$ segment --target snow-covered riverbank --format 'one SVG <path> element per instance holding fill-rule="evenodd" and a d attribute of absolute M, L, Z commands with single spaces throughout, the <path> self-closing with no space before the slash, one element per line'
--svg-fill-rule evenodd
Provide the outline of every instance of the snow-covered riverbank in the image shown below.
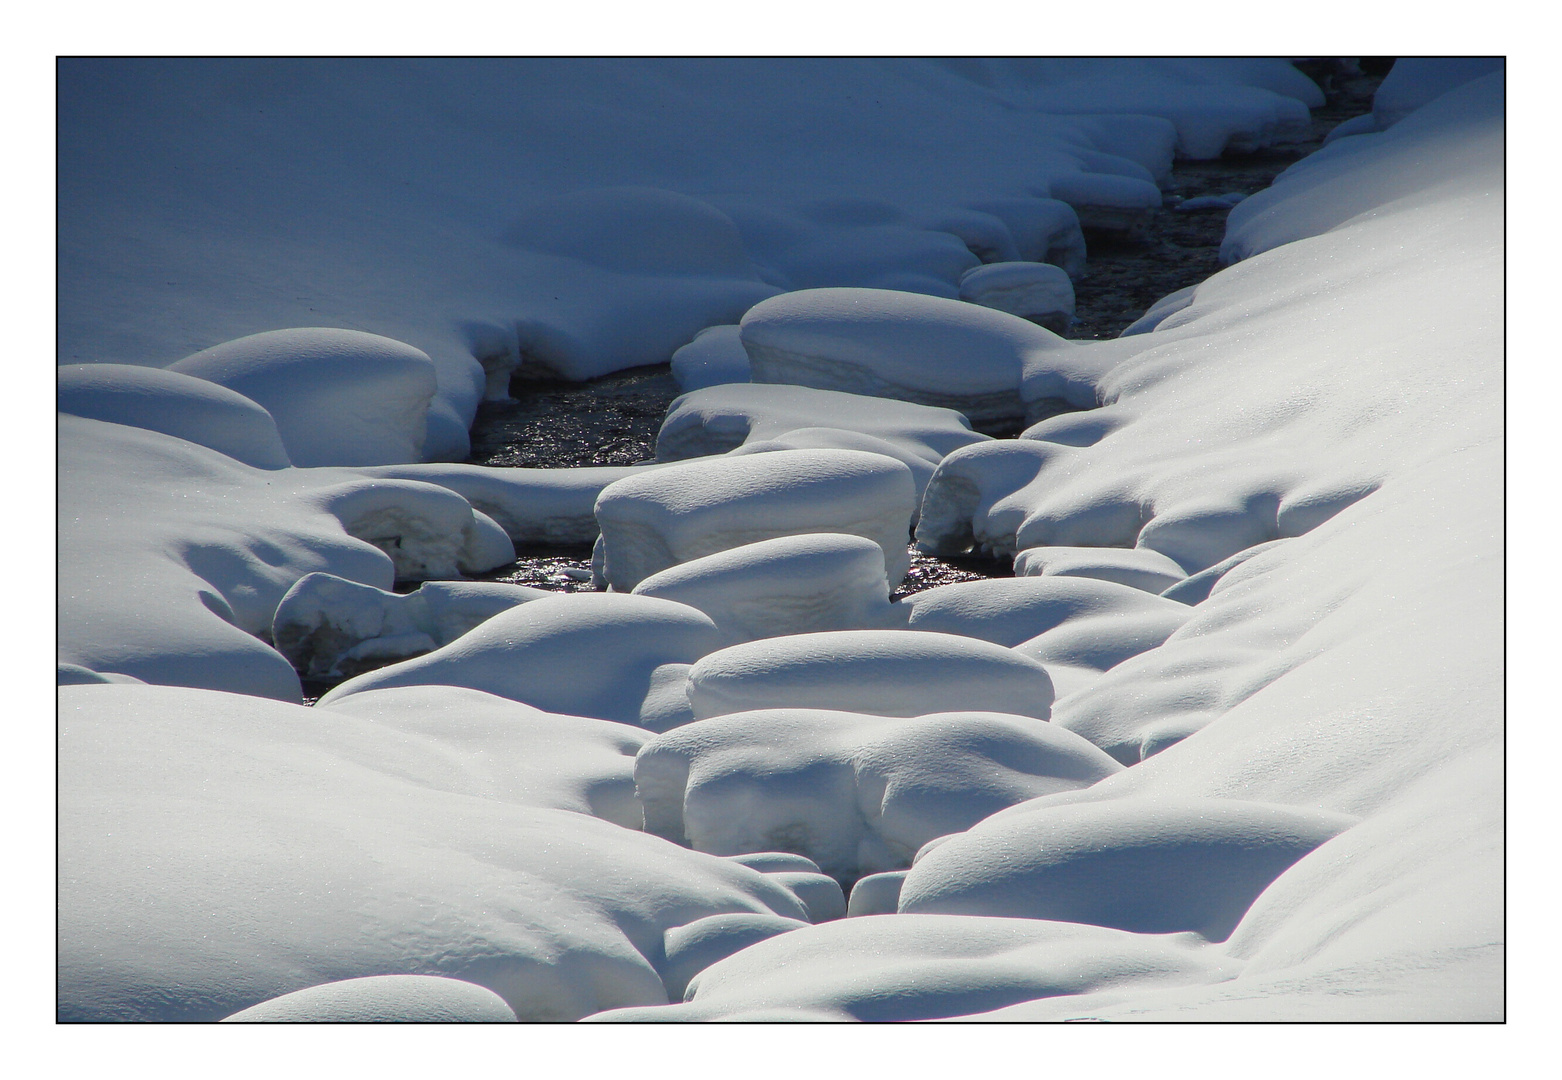
<path fill-rule="evenodd" d="M 320 64 L 173 63 L 191 95 L 134 63 L 70 62 L 62 68 L 62 155 L 83 165 L 62 189 L 62 361 L 168 362 L 241 334 L 325 323 L 365 332 L 215 349 L 167 372 L 62 382 L 60 626 L 61 687 L 61 1018 L 215 1020 L 293 990 L 370 975 L 435 975 L 487 986 L 521 1019 L 1490 1019 L 1502 1016 L 1502 580 L 1503 74 L 1471 64 L 1405 63 L 1383 84 L 1380 112 L 1231 211 L 1223 270 L 1162 308 L 1149 332 L 1082 344 L 961 296 L 961 276 L 983 264 L 1086 260 L 1079 222 L 1133 229 L 1172 162 L 1291 133 L 1322 95 L 1282 62 L 644 62 L 527 67 L 343 64 L 320 111 Z M 518 362 L 579 376 L 656 360 L 720 323 L 755 380 L 691 392 L 669 416 L 651 465 L 545 471 L 416 461 L 464 456 L 466 421 Z M 598 597 L 444 593 L 408 607 L 391 585 L 475 573 L 509 561 L 517 543 L 590 541 L 598 532 Z M 309 608 L 311 648 L 401 661 L 350 680 L 305 713 L 292 665 L 270 646 L 274 617 L 310 574 L 342 578 L 353 601 Z M 892 602 L 910 529 L 928 551 L 1016 556 L 1016 578 L 948 585 Z M 428 983 L 343 988 L 387 1015 L 427 1006 Z M 438 138 L 413 159 L 373 117 L 390 100 Z M 757 168 L 782 135 L 813 154 L 808 179 Z M 528 78 L 575 89 L 554 112 L 525 108 Z M 961 414 L 1031 425 L 1018 440 L 981 436 Z M 663 133 L 610 160 L 621 125 Z M 222 132 L 194 163 L 174 149 L 191 132 Z M 716 87 L 721 112 L 690 111 L 689 95 Z M 229 170 L 251 160 L 277 166 L 235 186 Z M 164 150 L 109 160 L 127 139 Z M 864 128 L 863 101 L 892 105 Z"/>

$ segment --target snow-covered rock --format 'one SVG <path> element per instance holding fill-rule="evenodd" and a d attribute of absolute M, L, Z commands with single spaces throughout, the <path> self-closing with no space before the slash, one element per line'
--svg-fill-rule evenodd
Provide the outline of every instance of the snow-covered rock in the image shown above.
<path fill-rule="evenodd" d="M 157 368 L 115 364 L 60 365 L 57 372 L 58 410 L 62 413 L 162 432 L 211 448 L 255 468 L 282 469 L 291 464 L 274 420 L 265 408 L 241 394 L 201 378 Z"/>
<path fill-rule="evenodd" d="M 888 580 L 897 585 L 910 565 L 907 544 L 917 495 L 911 472 L 902 462 L 879 454 L 827 449 L 778 451 L 678 463 L 632 475 L 603 488 L 594 508 L 601 531 L 605 579 L 616 591 L 629 591 L 645 578 L 677 564 L 736 547 L 778 537 L 821 532 L 845 533 L 870 539 L 882 547 Z"/>
<path fill-rule="evenodd" d="M 818 533 L 776 538 L 742 546 L 685 562 L 642 579 L 632 590 L 633 594 L 658 597 L 689 605 L 707 614 L 722 633 L 723 645 L 817 631 L 889 628 L 905 625 L 905 612 L 890 603 L 882 549 L 870 539 L 842 533 Z"/>
<path fill-rule="evenodd" d="M 1184 580 L 1188 576 L 1179 563 L 1160 552 L 1146 548 L 1089 547 L 1050 545 L 1027 548 L 1017 553 L 1015 559 L 1015 576 L 1082 577 L 1117 583 L 1152 593 L 1160 593 Z"/>
<path fill-rule="evenodd" d="M 931 839 L 965 830 L 998 810 L 1041 795 L 1085 787 L 1119 771 L 1122 767 L 1082 738 L 1031 718 L 988 712 L 951 712 L 911 717 L 890 717 L 811 709 L 771 709 L 713 717 L 660 735 L 645 744 L 635 762 L 636 793 L 644 808 L 646 830 L 703 851 L 725 855 L 786 849 L 803 855 L 841 880 L 910 866 L 913 855 Z"/>
<path fill-rule="evenodd" d="M 608 1011 L 589 1019 L 599 1022 L 656 1021 L 914 1021 L 969 1017 L 1025 1002 L 1056 1003 L 1059 1019 L 1094 1016 L 1097 1002 L 1131 1001 L 1227 984 L 1243 967 L 1190 934 L 1143 935 L 1097 926 L 1032 919 L 918 914 L 847 919 L 772 937 L 709 966 L 692 980 L 681 1005 Z M 1090 1008 L 1073 1004 L 1090 994 Z"/>
<path fill-rule="evenodd" d="M 1010 261 L 990 264 L 967 271 L 960 279 L 960 299 L 1025 318 L 1059 335 L 1066 334 L 1073 322 L 1075 303 L 1073 284 L 1068 273 L 1058 266 L 1039 262 Z"/>
<path fill-rule="evenodd" d="M 665 962 L 661 972 L 671 1001 L 681 1001 L 689 981 L 710 965 L 760 941 L 808 926 L 808 922 L 776 915 L 755 913 L 732 913 L 708 916 L 688 924 L 669 929 L 664 936 Z"/>
<path fill-rule="evenodd" d="M 703 329 L 691 340 L 673 353 L 670 362 L 672 376 L 683 391 L 690 392 L 717 385 L 748 382 L 750 377 L 748 357 L 739 338 L 738 324 L 723 324 Z"/>
<path fill-rule="evenodd" d="M 1072 347 L 1060 337 L 1017 316 L 963 302 L 880 289 L 827 288 L 788 293 L 755 306 L 742 318 L 741 335 L 755 382 L 795 384 L 955 409 L 977 424 L 1016 419 L 1025 413 L 1018 391 L 1027 357 Z"/>
<path fill-rule="evenodd" d="M 293 464 L 300 466 L 393 464 L 420 461 L 424 456 L 429 404 L 437 388 L 436 368 L 425 353 L 399 341 L 358 331 L 329 328 L 302 328 L 270 331 L 219 344 L 171 364 L 168 370 L 208 380 L 258 402 L 272 415 Z"/>
<path fill-rule="evenodd" d="M 243 1023 L 511 1023 L 516 1022 L 515 1012 L 496 993 L 473 983 L 437 976 L 415 975 L 380 975 L 320 984 L 274 998 L 225 1017 L 222 1022 Z"/>
<path fill-rule="evenodd" d="M 1087 577 L 1049 576 L 1004 578 L 954 583 L 919 592 L 898 602 L 909 611 L 908 628 L 974 637 L 1013 649 L 1048 632 L 1085 623 L 1127 623 L 1156 618 L 1185 621 L 1189 613 L 1178 604 L 1116 582 Z"/>
<path fill-rule="evenodd" d="M 1051 681 L 1042 665 L 1001 646 L 971 638 L 907 630 L 854 630 L 803 634 L 733 646 L 711 653 L 689 669 L 688 695 L 697 718 L 758 709 L 792 708 L 840 710 L 904 717 L 964 709 L 1012 713 L 1046 720 L 1053 697 Z"/>
<path fill-rule="evenodd" d="M 1063 805 L 1023 805 L 949 838 L 919 859 L 906 876 L 899 898 L 899 912 L 1017 917 L 1088 923 L 1150 935 L 1193 931 L 1214 942 L 1227 939 L 1259 894 L 1293 864 L 1355 823 L 1355 818 L 1335 813 L 1235 800 L 1116 799 Z"/>
<path fill-rule="evenodd" d="M 709 617 L 686 605 L 644 596 L 581 593 L 558 595 L 528 602 L 492 617 L 473 630 L 438 650 L 363 674 L 342 683 L 319 700 L 328 705 L 364 692 L 392 687 L 437 684 L 469 687 L 554 712 L 599 717 L 624 723 L 637 724 L 658 667 L 693 663 L 718 646 L 721 636 Z"/>
<path fill-rule="evenodd" d="M 281 600 L 272 623 L 272 642 L 302 675 L 314 678 L 347 677 L 447 645 L 487 619 L 518 604 L 552 595 L 544 590 L 494 582 L 426 582 L 409 594 L 400 594 L 321 573 L 311 573 L 299 579 Z"/>
<path fill-rule="evenodd" d="M 60 690 L 59 940 L 58 1015 L 63 1021 L 208 1021 L 320 983 L 373 975 L 437 975 L 474 983 L 497 993 L 521 1020 L 571 1020 L 606 1008 L 667 1002 L 659 972 L 665 930 L 711 915 L 740 912 L 804 918 L 803 904 L 773 877 L 568 809 L 553 808 L 547 795 L 511 802 L 497 786 L 496 752 L 522 765 L 525 743 L 501 733 L 502 718 L 464 719 L 460 709 L 442 716 L 443 734 L 400 732 L 385 722 L 243 696 L 169 687 L 87 686 Z M 566 753 L 552 763 L 550 787 L 560 786 L 559 765 L 586 785 L 598 766 Z M 552 718 L 554 738 L 600 740 L 568 718 Z"/>
<path fill-rule="evenodd" d="M 1505 71 L 1505 59 L 1501 57 L 1400 57 L 1396 61 L 1374 94 L 1372 116 L 1378 130 L 1387 129 L 1438 97 L 1484 76 Z"/>

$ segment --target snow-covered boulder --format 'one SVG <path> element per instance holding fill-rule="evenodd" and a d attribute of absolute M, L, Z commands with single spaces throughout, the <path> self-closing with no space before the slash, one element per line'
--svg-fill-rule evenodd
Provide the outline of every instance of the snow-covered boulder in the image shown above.
<path fill-rule="evenodd" d="M 641 580 L 631 592 L 685 603 L 707 614 L 722 633 L 723 645 L 817 631 L 889 628 L 905 625 L 905 613 L 890 603 L 882 549 L 870 539 L 842 533 L 817 533 L 777 538 L 733 548 L 671 567 Z"/>
<path fill-rule="evenodd" d="M 1027 547 L 1015 555 L 1015 576 L 1080 577 L 1116 583 L 1151 593 L 1160 593 L 1184 580 L 1188 575 L 1176 561 L 1158 551 L 1139 547 L 1088 547 L 1061 545 Z"/>
<path fill-rule="evenodd" d="M 579 593 L 534 600 L 494 616 L 444 648 L 351 678 L 319 699 L 327 705 L 363 692 L 391 687 L 433 684 L 470 687 L 555 712 L 598 717 L 629 724 L 637 724 L 658 667 L 693 663 L 718 646 L 721 635 L 708 617 L 691 607 L 652 597 Z"/>
<path fill-rule="evenodd" d="M 906 877 L 899 900 L 900 913 L 1000 916 L 1089 923 L 1147 935 L 1193 931 L 1214 942 L 1227 939 L 1259 894 L 1293 864 L 1355 823 L 1354 817 L 1316 810 L 1236 800 L 1121 799 L 1054 805 L 1019 806 L 944 841 L 919 858 Z"/>
<path fill-rule="evenodd" d="M 1033 322 L 1059 335 L 1066 334 L 1072 324 L 1075 310 L 1075 295 L 1070 275 L 1059 266 L 1038 262 L 1011 261 L 990 264 L 967 271 L 959 281 L 961 300 L 1009 313 Z"/>
<path fill-rule="evenodd" d="M 1505 71 L 1505 59 L 1501 57 L 1400 57 L 1374 93 L 1372 118 L 1378 130 L 1387 129 L 1438 97 L 1484 76 Z"/>
<path fill-rule="evenodd" d="M 379 975 L 325 983 L 277 997 L 224 1017 L 222 1023 L 514 1023 L 515 1012 L 494 992 L 473 983 L 438 976 L 418 975 Z"/>
<path fill-rule="evenodd" d="M 426 582 L 409 594 L 399 594 L 319 572 L 302 576 L 281 600 L 272 622 L 272 642 L 303 676 L 315 678 L 343 678 L 445 646 L 487 619 L 519 604 L 553 595 L 544 590 L 496 582 Z"/>
<path fill-rule="evenodd" d="M 738 912 L 805 918 L 805 906 L 777 877 L 683 848 L 575 810 L 554 808 L 546 795 L 513 802 L 496 789 L 495 753 L 521 764 L 525 745 L 493 724 L 471 745 L 476 726 L 447 713 L 445 735 L 415 734 L 347 714 L 236 695 L 169 687 L 87 686 L 60 690 L 59 951 L 57 1015 L 61 1021 L 208 1021 L 320 983 L 373 975 L 438 975 L 492 989 L 521 1020 L 571 1020 L 606 1008 L 665 1003 L 669 998 L 659 973 L 665 931 L 710 915 Z M 566 775 L 588 785 L 598 766 L 565 752 L 551 764 L 555 790 Z M 554 738 L 600 740 L 564 717 Z"/>
<path fill-rule="evenodd" d="M 1159 616 L 1186 620 L 1189 612 L 1179 604 L 1119 583 L 1084 577 L 1051 576 L 1002 578 L 954 583 L 919 592 L 897 602 L 909 610 L 908 626 L 911 630 L 939 632 L 977 638 L 1012 649 L 1056 628 L 1087 621 L 1128 621 Z"/>
<path fill-rule="evenodd" d="M 665 962 L 661 972 L 671 1001 L 681 1001 L 688 984 L 697 974 L 718 961 L 760 941 L 808 926 L 809 922 L 770 914 L 748 913 L 734 913 L 709 916 L 685 925 L 669 929 L 664 936 Z"/>
<path fill-rule="evenodd" d="M 275 422 L 266 409 L 244 395 L 204 379 L 159 368 L 116 364 L 61 365 L 57 370 L 58 410 L 63 413 L 158 431 L 204 445 L 255 468 L 282 469 L 291 464 Z"/>
<path fill-rule="evenodd" d="M 645 829 L 699 850 L 724 855 L 785 849 L 800 853 L 840 880 L 911 866 L 912 855 L 932 839 L 965 830 L 998 810 L 1042 795 L 1085 787 L 1121 770 L 1121 766 L 1084 739 L 1028 717 L 985 712 L 952 712 L 912 717 L 890 717 L 811 709 L 772 709 L 712 717 L 657 736 L 644 745 L 635 762 L 636 791 L 645 811 Z"/>
<path fill-rule="evenodd" d="M 827 288 L 788 293 L 756 305 L 742 318 L 741 335 L 755 382 L 795 384 L 955 409 L 977 424 L 1016 419 L 1025 414 L 1018 392 L 1027 356 L 1071 347 L 1057 335 L 1015 316 L 959 301 L 880 289 Z"/>
<path fill-rule="evenodd" d="M 425 353 L 399 341 L 359 331 L 329 328 L 296 328 L 256 334 L 211 347 L 168 366 L 171 371 L 209 380 L 256 401 L 272 415 L 293 464 L 299 466 L 396 464 L 423 460 L 429 405 L 438 387 L 435 366 Z"/>
<path fill-rule="evenodd" d="M 1005 648 L 975 639 L 908 630 L 855 630 L 803 634 L 736 645 L 712 653 L 689 669 L 688 695 L 696 717 L 702 718 L 756 709 L 798 708 L 842 710 L 903 717 L 964 709 L 1012 713 L 1046 720 L 1053 697 L 1051 681 L 1042 665 Z"/>
<path fill-rule="evenodd" d="M 1177 290 L 1158 300 L 1140 317 L 1119 333 L 1119 337 L 1127 337 L 1154 331 L 1164 322 L 1174 315 L 1191 305 L 1195 298 L 1197 286 L 1193 285 Z"/>
<path fill-rule="evenodd" d="M 686 561 L 766 539 L 807 533 L 834 532 L 866 537 L 882 547 L 888 580 L 897 585 L 910 565 L 906 548 L 917 494 L 910 470 L 900 461 L 877 454 L 829 449 L 781 451 L 677 463 L 632 475 L 603 488 L 594 508 L 601 529 L 605 579 L 615 590 L 628 591 L 649 575 Z"/>
<path fill-rule="evenodd" d="M 918 914 L 848 919 L 798 930 L 756 943 L 706 968 L 691 981 L 682 1004 L 608 1011 L 590 1018 L 594 1022 L 665 1021 L 814 1022 L 829 1021 L 896 1022 L 973 1017 L 1027 1002 L 1055 1006 L 1055 1020 L 1096 1016 L 1098 1000 L 1120 1001 L 1222 986 L 1242 971 L 1242 965 L 1191 935 L 1140 935 L 1104 927 L 1030 919 Z"/>
<path fill-rule="evenodd" d="M 750 377 L 749 360 L 740 340 L 738 324 L 723 324 L 702 329 L 693 339 L 673 353 L 670 362 L 672 376 L 683 391 L 690 392 L 717 385 L 748 382 Z"/>

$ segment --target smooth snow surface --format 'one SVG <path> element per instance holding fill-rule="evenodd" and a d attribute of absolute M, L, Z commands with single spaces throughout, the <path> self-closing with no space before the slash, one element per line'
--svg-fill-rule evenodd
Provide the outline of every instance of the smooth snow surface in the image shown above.
<path fill-rule="evenodd" d="M 959 283 L 961 300 L 1000 310 L 1029 320 L 1059 335 L 1065 334 L 1072 325 L 1075 309 L 1075 295 L 1070 275 L 1058 266 L 1045 263 L 1010 261 L 975 268 L 962 275 Z"/>
<path fill-rule="evenodd" d="M 670 359 L 671 373 L 681 389 L 688 392 L 723 384 L 748 382 L 750 378 L 749 360 L 740 340 L 738 324 L 723 324 L 702 329 L 691 341 L 675 351 Z"/>
<path fill-rule="evenodd" d="M 647 577 L 682 562 L 764 540 L 807 533 L 832 532 L 865 537 L 881 546 L 889 582 L 897 586 L 910 566 L 906 547 L 918 495 L 910 469 L 896 458 L 856 450 L 808 449 L 720 457 L 680 463 L 624 478 L 604 488 L 596 501 L 596 518 L 601 529 L 605 579 L 616 591 L 629 591 Z"/>
<path fill-rule="evenodd" d="M 225 1017 L 223 1022 L 244 1023 L 501 1023 L 517 1021 L 513 1010 L 496 994 L 475 984 L 442 977 L 418 975 L 380 975 L 328 983 L 280 996 Z"/>
<path fill-rule="evenodd" d="M 1122 769 L 1112 759 L 1081 738 L 1029 717 L 987 712 L 950 712 L 912 717 L 889 717 L 809 709 L 774 709 L 717 716 L 659 735 L 643 746 L 634 765 L 637 794 L 644 808 L 646 830 L 703 851 L 727 855 L 782 849 L 799 853 L 842 880 L 909 866 L 916 851 L 935 838 L 965 830 L 1000 809 L 1042 795 L 1085 787 Z"/>
<path fill-rule="evenodd" d="M 505 743 L 492 716 L 486 733 L 457 711 L 438 735 L 397 731 L 383 722 L 251 697 L 180 688 L 90 686 L 61 689 L 60 952 L 58 1016 L 65 1021 L 217 1020 L 274 997 L 329 981 L 383 974 L 443 975 L 493 989 L 522 1020 L 569 1020 L 607 1008 L 667 1002 L 659 973 L 664 930 L 707 916 L 736 911 L 804 918 L 803 904 L 775 878 L 566 808 L 542 792 L 516 799 L 496 787 L 491 751 Z M 594 772 L 569 753 L 560 758 L 582 783 Z M 571 718 L 557 718 L 557 738 L 581 730 Z"/>

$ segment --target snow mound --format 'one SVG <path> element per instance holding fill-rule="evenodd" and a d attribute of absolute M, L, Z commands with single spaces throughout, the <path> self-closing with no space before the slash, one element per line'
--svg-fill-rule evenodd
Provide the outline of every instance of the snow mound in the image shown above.
<path fill-rule="evenodd" d="M 1127 337 L 1154 331 L 1164 322 L 1193 303 L 1198 286 L 1194 285 L 1174 291 L 1151 305 L 1144 314 L 1119 333 L 1119 337 Z"/>
<path fill-rule="evenodd" d="M 661 972 L 671 1001 L 680 1001 L 693 977 L 714 963 L 760 941 L 808 926 L 808 922 L 775 915 L 752 913 L 733 913 L 709 916 L 685 925 L 669 929 L 664 936 L 665 962 Z"/>
<path fill-rule="evenodd" d="M 515 1014 L 500 996 L 485 988 L 461 980 L 425 975 L 381 975 L 325 983 L 274 998 L 225 1017 L 222 1022 L 256 1023 L 515 1023 Z"/>
<path fill-rule="evenodd" d="M 742 345 L 737 324 L 725 324 L 704 328 L 688 343 L 673 352 L 670 362 L 672 376 L 683 391 L 690 392 L 713 386 L 734 383 L 748 383 L 750 376 L 748 356 Z"/>
<path fill-rule="evenodd" d="M 581 594 L 554 595 L 499 613 L 442 649 L 360 675 L 341 684 L 320 699 L 320 704 L 332 704 L 366 691 L 392 687 L 434 684 L 469 687 L 554 712 L 591 716 L 635 725 L 657 669 L 668 664 L 691 664 L 718 646 L 721 636 L 709 618 L 691 607 L 647 596 Z"/>
<path fill-rule="evenodd" d="M 1178 563 L 1160 552 L 1144 548 L 1082 547 L 1071 546 L 1045 546 L 1022 549 L 1015 557 L 1015 574 L 1022 577 L 1043 576 L 1091 578 L 1120 584 L 1152 593 L 1160 593 L 1186 579 L 1188 575 Z"/>
<path fill-rule="evenodd" d="M 591 1021 L 828 1021 L 897 1022 L 965 1017 L 1044 998 L 1055 1001 L 1065 1017 L 1092 1012 L 1068 1012 L 1070 997 L 1092 995 L 1092 1000 L 1122 1000 L 1176 989 L 1223 985 L 1243 968 L 1191 935 L 1138 935 L 1103 927 L 1025 919 L 920 914 L 850 919 L 796 930 L 755 944 L 704 969 L 690 984 L 683 1003 L 657 1008 L 632 1008 L 601 1013 Z"/>
<path fill-rule="evenodd" d="M 798 852 L 841 881 L 910 866 L 913 855 L 929 840 L 965 830 L 998 810 L 1043 795 L 1085 787 L 1121 770 L 1121 766 L 1082 738 L 1030 718 L 989 712 L 949 712 L 906 718 L 809 709 L 769 709 L 714 717 L 661 734 L 645 744 L 636 759 L 635 780 L 647 830 L 698 850 L 723 855 L 781 850 Z"/>
<path fill-rule="evenodd" d="M 602 489 L 594 508 L 601 531 L 605 578 L 616 591 L 628 591 L 646 577 L 683 562 L 762 540 L 807 533 L 832 532 L 866 537 L 882 547 L 888 579 L 897 585 L 909 567 L 909 523 L 916 506 L 916 490 L 910 470 L 900 461 L 877 454 L 829 449 L 780 451 L 672 464 L 622 479 Z"/>
<path fill-rule="evenodd" d="M 257 402 L 272 415 L 293 464 L 302 466 L 395 464 L 423 460 L 429 405 L 438 387 L 434 364 L 424 352 L 392 339 L 358 331 L 328 328 L 297 328 L 255 334 L 206 349 L 169 366 L 169 370 L 215 382 Z"/>
<path fill-rule="evenodd" d="M 1058 335 L 1066 334 L 1073 322 L 1075 303 L 1073 284 L 1068 273 L 1059 266 L 1037 262 L 1009 261 L 982 266 L 968 271 L 959 280 L 959 299 L 1005 312 L 1031 321 Z"/>
<path fill-rule="evenodd" d="M 491 582 L 426 582 L 410 594 L 400 594 L 321 573 L 302 576 L 281 600 L 272 622 L 273 644 L 303 676 L 319 679 L 348 677 L 445 646 L 489 618 L 519 604 L 553 595 L 544 590 Z"/>
<path fill-rule="evenodd" d="M 1355 823 L 1355 818 L 1335 813 L 1235 800 L 1181 800 L 1144 798 L 1016 808 L 949 839 L 923 855 L 907 875 L 900 896 L 901 913 L 998 916 L 1087 923 L 1147 934 L 1194 932 L 1213 942 L 1227 939 L 1257 897 L 1293 864 Z"/>
<path fill-rule="evenodd" d="M 741 335 L 755 382 L 794 384 L 955 409 L 977 424 L 1014 419 L 1025 414 L 1018 392 L 1027 356 L 1071 347 L 1057 335 L 1007 313 L 953 300 L 881 289 L 825 288 L 791 292 L 756 305 L 741 320 Z"/>
<path fill-rule="evenodd" d="M 904 598 L 899 604 L 909 609 L 909 628 L 978 638 L 1011 649 L 1057 628 L 1084 622 L 1174 618 L 1185 621 L 1189 612 L 1179 604 L 1122 584 L 1086 577 L 1048 576 L 961 582 L 929 589 Z"/>
<path fill-rule="evenodd" d="M 968 709 L 1010 713 L 1046 720 L 1053 697 L 1051 682 L 1043 666 L 1006 648 L 975 639 L 907 630 L 856 630 L 803 634 L 742 644 L 714 652 L 689 669 L 688 695 L 697 718 L 756 709 L 815 708 L 909 717 L 934 712 Z"/>
<path fill-rule="evenodd" d="M 1475 80 L 1491 74 L 1505 72 L 1505 60 L 1501 57 L 1402 57 L 1397 59 L 1374 95 L 1372 116 L 1378 130 L 1388 129 L 1420 108 L 1447 93 Z"/>
<path fill-rule="evenodd" d="M 730 549 L 674 566 L 643 579 L 632 589 L 633 594 L 664 598 L 694 607 L 708 615 L 722 633 L 724 646 L 756 640 L 817 631 L 903 627 L 905 614 L 890 603 L 882 549 L 871 540 L 847 534 L 825 533 L 782 537 Z"/>
<path fill-rule="evenodd" d="M 853 918 L 871 915 L 896 914 L 898 909 L 898 899 L 906 871 L 887 871 L 862 877 L 853 884 L 848 901 L 848 916 Z"/>
<path fill-rule="evenodd" d="M 526 741 L 490 728 L 472 747 L 459 734 L 431 738 L 349 715 L 242 696 L 168 687 L 88 686 L 60 690 L 59 940 L 58 1017 L 61 1021 L 214 1021 L 272 998 L 330 981 L 375 975 L 437 975 L 474 983 L 497 993 L 521 1020 L 571 1020 L 607 1008 L 665 1003 L 669 999 L 658 972 L 665 930 L 711 915 L 744 911 L 801 919 L 806 909 L 784 884 L 744 866 L 706 856 L 580 812 L 508 801 L 495 793 L 493 754 L 523 762 Z M 581 784 L 596 773 L 571 751 L 553 762 L 554 787 L 561 764 Z M 601 739 L 571 718 L 552 718 L 555 739 Z M 483 726 L 452 710 L 443 720 L 468 736 Z"/>
<path fill-rule="evenodd" d="M 158 368 L 112 364 L 61 365 L 57 370 L 58 410 L 63 413 L 163 432 L 210 448 L 258 469 L 288 468 L 291 463 L 273 418 L 262 406 L 239 393 L 200 378 Z"/>

